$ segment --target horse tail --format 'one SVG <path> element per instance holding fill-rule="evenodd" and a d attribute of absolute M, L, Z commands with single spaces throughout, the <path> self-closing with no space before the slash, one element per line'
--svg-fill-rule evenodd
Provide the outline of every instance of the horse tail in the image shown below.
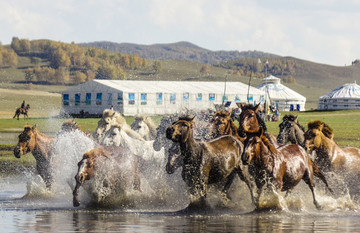
<path fill-rule="evenodd" d="M 329 186 L 324 175 L 317 165 L 316 162 L 312 162 L 313 171 L 314 175 L 324 182 L 324 183 L 330 192 L 333 193 L 333 191 Z"/>

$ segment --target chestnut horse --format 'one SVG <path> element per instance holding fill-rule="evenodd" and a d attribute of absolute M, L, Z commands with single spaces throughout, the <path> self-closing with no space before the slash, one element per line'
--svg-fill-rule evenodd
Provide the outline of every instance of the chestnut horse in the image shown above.
<path fill-rule="evenodd" d="M 28 118 L 28 114 L 27 113 L 30 108 L 30 106 L 28 103 L 24 108 L 20 108 L 22 107 L 16 109 L 15 114 L 13 117 L 13 118 L 17 117 L 17 120 L 19 120 L 19 116 L 22 114 L 24 115 L 24 119 L 27 118 Z"/>
<path fill-rule="evenodd" d="M 220 110 L 222 111 L 217 112 L 213 115 L 212 124 L 213 122 L 211 133 L 214 138 L 225 135 L 230 135 L 235 137 L 239 140 L 243 142 L 245 139 L 238 134 L 238 128 L 233 121 L 231 117 L 231 114 L 223 110 Z"/>
<path fill-rule="evenodd" d="M 257 203 L 262 190 L 262 188 L 266 183 L 266 177 L 270 177 L 272 182 L 277 190 L 284 191 L 288 191 L 295 187 L 301 180 L 304 180 L 311 190 L 313 197 L 313 202 L 317 209 L 321 208 L 316 200 L 314 190 L 314 175 L 320 178 L 325 184 L 328 189 L 332 192 L 327 183 L 326 179 L 317 166 L 310 158 L 305 149 L 298 145 L 294 144 L 281 145 L 277 148 L 270 142 L 268 138 L 264 136 L 261 131 L 261 136 L 255 136 L 249 139 L 245 147 L 242 157 L 243 162 L 250 165 L 253 169 L 249 169 L 250 172 L 255 179 L 255 182 L 258 188 Z"/>
<path fill-rule="evenodd" d="M 229 188 L 233 180 L 233 176 L 237 173 L 242 180 L 246 181 L 243 176 L 242 172 L 240 168 L 241 156 L 243 149 L 242 143 L 233 136 L 227 135 L 218 138 L 207 142 L 202 142 L 194 139 L 192 128 L 194 117 L 182 117 L 166 129 L 166 137 L 172 141 L 180 144 L 181 157 L 183 161 L 182 168 L 182 177 L 186 184 L 189 186 L 192 197 L 196 198 L 200 197 L 200 201 L 204 201 L 207 193 L 207 188 L 208 184 L 217 183 L 221 181 L 227 181 L 222 191 L 226 195 Z"/>
<path fill-rule="evenodd" d="M 305 136 L 304 138 L 305 128 L 301 125 L 300 125 L 298 121 L 298 117 L 290 114 L 289 115 L 285 115 L 281 124 L 279 124 L 280 131 L 277 137 L 277 142 L 280 144 L 286 144 L 288 143 L 302 145 L 300 146 L 304 147 Z"/>
<path fill-rule="evenodd" d="M 240 137 L 246 138 L 245 140 L 250 137 L 254 135 L 260 136 L 259 133 L 261 127 L 262 131 L 267 138 L 269 138 L 270 142 L 277 146 L 277 142 L 276 137 L 268 133 L 267 132 L 267 128 L 265 123 L 263 119 L 260 117 L 259 112 L 260 103 L 255 106 L 251 104 L 246 104 L 240 103 L 241 112 L 239 116 L 239 124 L 238 133 Z"/>
<path fill-rule="evenodd" d="M 305 134 L 305 147 L 309 153 L 316 152 L 315 160 L 319 167 L 325 171 L 333 171 L 343 175 L 348 174 L 352 176 L 356 175 L 360 175 L 360 149 L 353 147 L 348 147 L 342 148 L 333 140 L 334 134 L 332 129 L 325 123 L 317 120 L 318 121 L 312 121 L 308 123 L 308 129 Z"/>
<path fill-rule="evenodd" d="M 53 178 L 51 173 L 51 169 L 50 160 L 52 154 L 51 151 L 55 142 L 55 138 L 49 137 L 37 131 L 36 125 L 32 126 L 26 125 L 22 133 L 17 137 L 19 138 L 18 143 L 14 149 L 14 153 L 15 157 L 19 158 L 24 155 L 30 152 L 32 153 L 36 160 L 36 169 L 39 175 L 41 176 L 45 183 L 47 188 L 50 189 Z"/>
<path fill-rule="evenodd" d="M 78 197 L 79 192 L 79 188 L 83 185 L 85 181 L 89 182 L 91 180 L 96 183 L 97 182 L 103 186 L 98 188 L 102 190 L 95 190 L 97 185 L 88 186 L 85 188 L 89 193 L 94 194 L 101 195 L 100 193 L 106 193 L 105 196 L 97 197 L 100 199 L 108 198 L 112 195 L 119 195 L 133 189 L 140 191 L 140 174 L 138 168 L 138 158 L 126 148 L 114 146 L 106 146 L 104 147 L 96 148 L 89 151 L 84 154 L 81 160 L 78 164 L 78 171 L 75 177 L 76 185 L 73 191 L 73 206 L 77 208 L 80 204 L 80 201 Z M 105 192 L 105 189 L 110 191 Z"/>

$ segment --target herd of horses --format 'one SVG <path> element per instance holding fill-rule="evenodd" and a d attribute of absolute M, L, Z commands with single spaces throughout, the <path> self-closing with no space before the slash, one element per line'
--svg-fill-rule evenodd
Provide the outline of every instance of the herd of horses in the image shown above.
<path fill-rule="evenodd" d="M 259 198 L 265 186 L 277 191 L 286 191 L 286 196 L 302 179 L 312 192 L 313 202 L 317 209 L 321 208 L 314 191 L 316 177 L 322 181 L 331 195 L 333 191 L 327 182 L 329 171 L 342 177 L 351 189 L 360 174 L 360 149 L 350 147 L 340 148 L 333 139 L 335 133 L 326 123 L 319 121 L 309 121 L 307 131 L 299 123 L 297 117 L 285 114 L 277 137 L 267 132 L 266 124 L 259 114 L 259 105 L 241 104 L 241 114 L 234 119 L 231 113 L 223 110 L 216 112 L 195 112 L 180 116 L 174 115 L 164 116 L 158 126 L 148 116 L 136 117 L 133 125 L 128 125 L 121 114 L 112 110 L 105 110 L 95 132 L 91 134 L 82 131 L 75 122 L 65 121 L 60 129 L 62 133 L 80 131 L 94 142 L 94 148 L 84 153 L 78 161 L 73 192 L 73 203 L 75 207 L 80 205 L 79 194 L 80 186 L 90 193 L 95 186 L 85 186 L 84 183 L 91 183 L 99 176 L 106 177 L 106 181 L 102 184 L 111 190 L 116 188 L 122 192 L 129 190 L 141 192 L 141 181 L 140 176 L 144 167 L 161 164 L 160 172 L 174 173 L 177 169 L 182 168 L 181 177 L 188 187 L 190 198 L 190 204 L 206 202 L 208 185 L 215 184 L 221 185 L 221 196 L 225 202 L 230 201 L 229 190 L 237 175 L 248 187 L 254 206 L 259 207 Z M 14 150 L 14 155 L 18 158 L 31 151 L 36 160 L 36 169 L 50 191 L 54 182 L 52 158 L 57 155 L 52 150 L 56 139 L 40 133 L 35 126 L 27 125 L 19 136 L 19 140 Z M 113 195 L 119 195 L 118 191 Z"/>

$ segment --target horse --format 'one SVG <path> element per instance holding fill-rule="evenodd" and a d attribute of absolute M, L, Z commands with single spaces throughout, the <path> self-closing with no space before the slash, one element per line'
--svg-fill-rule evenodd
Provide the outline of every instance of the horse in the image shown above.
<path fill-rule="evenodd" d="M 108 198 L 115 197 L 126 196 L 126 191 L 136 190 L 141 192 L 140 183 L 140 175 L 138 167 L 138 159 L 132 152 L 125 148 L 111 146 L 113 147 L 102 147 L 93 149 L 83 154 L 82 158 L 78 163 L 78 170 L 75 176 L 76 185 L 73 191 L 73 206 L 76 207 L 80 206 L 80 201 L 78 197 L 80 187 L 83 186 L 84 188 L 87 192 L 93 195 L 98 201 L 102 201 Z M 92 183 L 92 185 L 82 186 L 84 185 L 85 181 L 88 183 Z"/>
<path fill-rule="evenodd" d="M 330 192 L 332 192 L 331 188 L 329 187 L 324 175 L 317 166 L 311 159 L 305 150 L 305 149 L 298 145 L 292 144 L 282 145 L 276 148 L 267 137 L 263 135 L 262 131 L 260 128 L 261 136 L 254 136 L 250 138 L 245 146 L 244 152 L 242 155 L 242 162 L 251 166 L 250 173 L 254 177 L 256 185 L 258 188 L 257 203 L 259 197 L 266 182 L 266 178 L 269 177 L 277 190 L 284 191 L 288 191 L 292 189 L 302 180 L 308 185 L 312 193 L 314 206 L 318 209 L 321 208 L 316 199 L 314 191 L 314 174 L 323 181 Z"/>
<path fill-rule="evenodd" d="M 106 132 L 114 125 L 121 126 L 121 127 L 125 132 L 133 137 L 139 139 L 137 140 L 145 141 L 141 135 L 133 130 L 131 128 L 126 122 L 125 118 L 118 112 L 110 109 L 105 109 L 103 112 L 102 118 L 98 121 L 98 125 L 96 129 L 94 134 L 94 138 L 95 138 L 100 142 L 102 141 Z"/>
<path fill-rule="evenodd" d="M 316 152 L 315 162 L 319 165 L 319 167 L 325 171 L 333 171 L 339 174 L 345 175 L 347 174 L 352 176 L 356 175 L 360 175 L 360 149 L 353 147 L 348 147 L 342 148 L 333 140 L 334 134 L 332 128 L 325 123 L 321 121 L 316 120 L 308 123 L 308 129 L 305 133 L 305 147 L 308 153 Z"/>
<path fill-rule="evenodd" d="M 280 131 L 277 137 L 277 142 L 280 144 L 286 144 L 290 142 L 292 144 L 298 144 L 304 147 L 305 136 L 304 138 L 305 128 L 301 125 L 300 125 L 298 121 L 298 117 L 290 114 L 284 116 L 283 119 L 282 123 L 279 124 Z"/>
<path fill-rule="evenodd" d="M 29 108 L 30 110 L 30 106 L 28 103 L 24 108 L 20 108 L 22 107 L 16 109 L 15 114 L 13 117 L 14 119 L 16 116 L 18 121 L 19 119 L 20 114 L 23 114 L 24 115 L 24 119 L 27 118 L 28 118 L 28 113 L 27 115 Z"/>
<path fill-rule="evenodd" d="M 192 204 L 198 197 L 201 201 L 205 201 L 208 185 L 222 181 L 226 182 L 222 191 L 225 197 L 227 197 L 227 193 L 233 180 L 233 176 L 238 174 L 240 178 L 246 182 L 240 168 L 241 156 L 243 149 L 243 145 L 239 140 L 234 137 L 229 135 L 225 135 L 210 141 L 199 141 L 194 138 L 192 127 L 194 117 L 182 117 L 166 129 L 166 137 L 176 143 L 180 144 L 180 156 L 182 160 L 182 177 L 189 188 Z"/>
<path fill-rule="evenodd" d="M 151 117 L 147 116 L 136 116 L 134 122 L 130 125 L 131 129 L 138 133 L 141 136 L 147 141 L 153 140 L 155 139 L 157 134 L 156 129 L 157 127 Z"/>
<path fill-rule="evenodd" d="M 260 103 L 255 106 L 251 104 L 246 104 L 240 103 L 241 112 L 238 119 L 239 123 L 238 133 L 240 137 L 245 138 L 245 144 L 247 139 L 255 135 L 259 136 L 260 128 L 262 128 L 262 131 L 266 137 L 268 137 L 271 143 L 272 143 L 277 146 L 277 142 L 276 137 L 268 133 L 266 125 L 264 121 L 259 114 L 259 111 Z"/>
<path fill-rule="evenodd" d="M 53 179 L 51 171 L 51 166 L 50 161 L 52 154 L 52 149 L 56 138 L 46 136 L 38 131 L 36 125 L 33 126 L 27 125 L 24 128 L 23 132 L 19 134 L 18 138 L 18 142 L 14 150 L 14 154 L 16 158 L 20 158 L 21 156 L 26 154 L 30 152 L 32 153 L 36 161 L 36 169 L 38 173 L 44 181 L 47 188 L 50 190 Z"/>
<path fill-rule="evenodd" d="M 211 133 L 214 138 L 225 135 L 231 135 L 235 137 L 242 142 L 246 139 L 242 137 L 238 134 L 238 128 L 233 121 L 231 117 L 231 113 L 229 113 L 223 110 L 222 110 L 218 112 L 216 112 L 213 116 Z"/>

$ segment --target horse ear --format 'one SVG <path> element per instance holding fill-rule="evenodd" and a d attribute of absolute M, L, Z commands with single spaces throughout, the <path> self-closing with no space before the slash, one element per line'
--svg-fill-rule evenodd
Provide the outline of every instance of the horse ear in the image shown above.
<path fill-rule="evenodd" d="M 298 123 L 298 116 L 295 116 L 294 121 L 294 122 Z"/>
<path fill-rule="evenodd" d="M 32 128 L 32 130 L 36 130 L 37 126 L 36 123 Z"/>
<path fill-rule="evenodd" d="M 239 106 L 243 111 L 243 109 L 245 105 L 244 103 L 240 103 L 240 106 Z"/>
<path fill-rule="evenodd" d="M 253 111 L 258 112 L 260 104 L 259 102 L 255 107 L 255 110 Z"/>

